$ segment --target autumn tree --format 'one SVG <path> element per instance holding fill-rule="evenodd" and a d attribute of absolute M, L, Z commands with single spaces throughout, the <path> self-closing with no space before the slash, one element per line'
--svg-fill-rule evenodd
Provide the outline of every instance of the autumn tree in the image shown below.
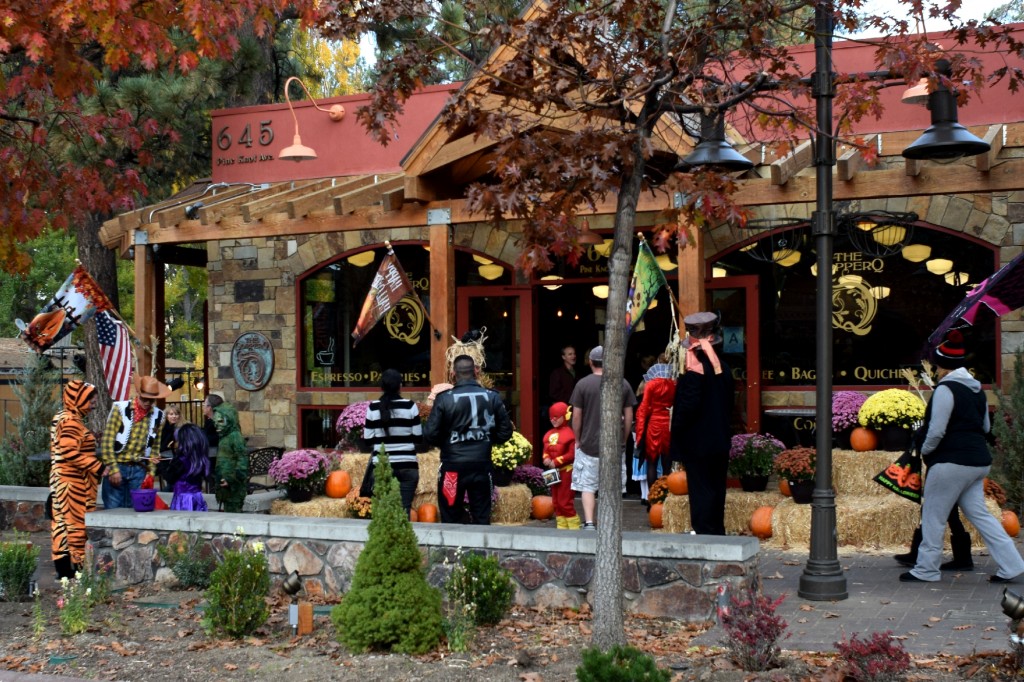
<path fill-rule="evenodd" d="M 370 105 L 356 112 L 363 124 L 384 143 L 388 122 L 409 95 L 460 56 L 478 69 L 445 110 L 441 121 L 455 135 L 486 136 L 496 142 L 487 176 L 465 189 L 468 206 L 496 221 L 521 219 L 525 243 L 516 266 L 526 271 L 546 271 L 558 259 L 579 259 L 581 215 L 606 198 L 614 198 L 616 209 L 609 267 L 600 457 L 607 463 L 620 458 L 619 395 L 624 366 L 625 314 L 638 200 L 643 192 L 679 192 L 684 201 L 658 224 L 654 241 L 661 250 L 677 239 L 685 245 L 704 226 L 727 220 L 744 223 L 746 212 L 729 199 L 736 181 L 707 167 L 680 171 L 676 154 L 725 113 L 749 142 L 770 131 L 774 138 L 812 134 L 830 144 L 864 115 L 880 115 L 877 92 L 888 83 L 849 74 L 836 74 L 835 82 L 844 84 L 836 97 L 835 130 L 816 130 L 809 73 L 800 69 L 789 47 L 793 37 L 808 43 L 814 35 L 814 0 L 709 0 L 698 2 L 621 0 L 615 4 L 558 0 L 533 3 L 520 17 L 481 26 L 454 41 L 441 5 L 410 0 L 366 0 L 328 18 L 336 36 L 351 39 L 380 25 L 400 25 L 409 32 L 379 63 Z M 910 82 L 932 72 L 937 52 L 911 31 L 955 26 L 945 53 L 964 94 L 1001 78 L 1015 88 L 1020 71 L 1009 68 L 989 78 L 962 45 L 978 39 L 989 49 L 1019 54 L 1022 46 L 1000 27 L 959 21 L 954 12 L 959 4 L 900 3 L 891 16 L 857 17 L 858 1 L 836 0 L 833 23 L 843 32 L 871 26 L 890 36 L 875 47 L 879 68 Z M 619 468 L 605 465 L 600 472 L 593 640 L 604 649 L 623 641 Z M 487 16 L 491 2 L 467 0 L 461 4 L 464 17 Z M 480 40 L 499 47 L 486 63 L 470 57 Z"/>

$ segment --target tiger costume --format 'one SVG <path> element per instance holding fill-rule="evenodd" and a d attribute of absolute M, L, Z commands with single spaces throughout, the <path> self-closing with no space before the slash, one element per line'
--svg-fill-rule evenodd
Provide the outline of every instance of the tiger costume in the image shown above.
<path fill-rule="evenodd" d="M 85 514 L 96 507 L 98 481 L 106 467 L 95 457 L 96 439 L 83 420 L 93 406 L 97 387 L 80 380 L 71 380 L 63 390 L 63 409 L 54 416 L 50 430 L 51 454 L 50 489 L 53 497 L 51 530 L 52 542 L 52 555 L 58 578 L 65 577 L 72 578 L 81 567 L 85 557 L 86 534 Z"/>

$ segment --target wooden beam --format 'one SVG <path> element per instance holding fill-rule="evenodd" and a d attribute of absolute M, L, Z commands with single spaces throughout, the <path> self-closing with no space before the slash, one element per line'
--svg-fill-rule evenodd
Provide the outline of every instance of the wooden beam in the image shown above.
<path fill-rule="evenodd" d="M 406 200 L 426 202 L 437 200 L 439 198 L 439 194 L 427 179 L 419 176 L 407 176 L 405 178 L 404 189 Z"/>
<path fill-rule="evenodd" d="M 477 137 L 471 134 L 449 142 L 439 149 L 423 168 L 420 174 L 425 174 L 447 165 L 464 157 L 493 147 L 497 142 L 491 138 L 483 135 Z"/>
<path fill-rule="evenodd" d="M 151 346 L 154 335 L 163 343 L 162 325 L 157 325 L 156 267 L 151 246 L 136 243 L 134 247 L 135 303 L 135 318 L 134 331 L 144 347 L 137 349 L 136 355 L 138 362 L 137 370 L 141 376 L 149 375 L 153 367 L 153 357 L 147 349 Z M 160 277 L 161 286 L 164 280 Z"/>
<path fill-rule="evenodd" d="M 385 212 L 392 211 L 400 209 L 405 200 L 404 183 L 402 188 L 390 191 L 382 192 L 381 197 L 381 206 Z"/>
<path fill-rule="evenodd" d="M 375 175 L 366 175 L 350 178 L 342 178 L 333 186 L 306 194 L 287 201 L 287 212 L 291 218 L 296 219 L 303 218 L 312 211 L 333 206 L 334 197 L 338 195 L 372 185 L 376 180 Z"/>
<path fill-rule="evenodd" d="M 845 152 L 837 159 L 837 166 L 836 179 L 840 181 L 849 181 L 853 179 L 859 171 L 866 165 L 863 156 L 861 147 L 853 146 Z M 865 138 L 865 146 L 870 146 L 875 144 L 876 136 L 872 135 Z"/>
<path fill-rule="evenodd" d="M 349 213 L 360 207 L 380 204 L 382 192 L 400 189 L 404 190 L 404 177 L 397 176 L 339 196 L 335 196 L 333 202 L 335 212 L 341 215 Z"/>
<path fill-rule="evenodd" d="M 986 172 L 990 170 L 993 166 L 999 153 L 1003 147 L 1003 137 L 1002 135 L 1003 125 L 997 124 L 991 126 L 982 138 L 991 148 L 989 152 L 975 156 L 975 164 L 978 171 Z"/>
<path fill-rule="evenodd" d="M 915 177 L 919 176 L 923 167 L 924 163 L 923 161 L 916 159 L 905 159 L 905 174 L 910 177 Z"/>
<path fill-rule="evenodd" d="M 437 224 L 429 227 L 430 252 L 429 259 L 431 294 L 431 317 L 440 334 L 431 333 L 431 383 L 435 384 L 449 381 L 447 374 L 447 350 L 451 337 L 455 335 L 455 319 L 456 315 L 455 294 L 455 248 L 452 237 L 452 227 L 447 224 Z"/>
<path fill-rule="evenodd" d="M 679 318 L 679 328 L 683 328 L 683 318 L 687 315 L 704 310 L 706 305 L 705 296 L 704 233 L 700 227 L 690 225 L 690 231 L 693 236 L 692 242 L 684 245 L 681 241 L 677 240 L 679 244 L 677 253 L 678 273 L 678 300 L 679 310 L 675 312 Z"/>
<path fill-rule="evenodd" d="M 796 147 L 788 154 L 770 165 L 771 181 L 773 185 L 783 185 L 803 169 L 810 167 L 812 159 L 812 142 L 807 140 Z"/>
<path fill-rule="evenodd" d="M 303 183 L 297 186 L 291 187 L 284 185 L 276 186 L 279 191 L 270 195 L 244 203 L 240 208 L 243 218 L 247 221 L 256 220 L 269 213 L 281 211 L 286 201 L 292 198 L 301 197 L 321 189 L 331 187 L 336 183 L 333 178 L 313 182 Z"/>
<path fill-rule="evenodd" d="M 198 209 L 198 221 L 204 225 L 212 225 L 218 222 L 225 216 L 237 214 L 241 205 L 263 197 L 274 195 L 281 190 L 281 186 L 277 185 L 261 190 L 256 190 L 252 187 L 233 188 L 241 191 L 214 196 L 209 204 Z"/>

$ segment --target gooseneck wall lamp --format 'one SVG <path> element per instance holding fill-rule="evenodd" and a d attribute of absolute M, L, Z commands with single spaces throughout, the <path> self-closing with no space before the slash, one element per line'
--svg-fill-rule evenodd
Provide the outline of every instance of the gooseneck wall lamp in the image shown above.
<path fill-rule="evenodd" d="M 302 81 L 297 76 L 291 76 L 285 81 L 284 92 L 287 104 L 295 125 L 295 130 L 292 144 L 281 151 L 277 158 L 284 160 L 300 161 L 316 159 L 317 155 L 314 149 L 303 145 L 299 131 L 299 124 L 289 94 L 289 87 L 292 82 L 297 82 L 301 87 L 315 108 L 328 114 L 331 120 L 335 122 L 340 122 L 345 114 L 344 106 L 336 103 L 328 109 L 324 109 L 317 104 Z"/>

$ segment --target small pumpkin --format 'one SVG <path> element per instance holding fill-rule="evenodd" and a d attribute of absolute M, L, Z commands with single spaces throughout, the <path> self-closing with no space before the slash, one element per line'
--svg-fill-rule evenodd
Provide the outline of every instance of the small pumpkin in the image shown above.
<path fill-rule="evenodd" d="M 664 505 L 662 503 L 651 505 L 649 512 L 649 521 L 652 528 L 658 529 L 663 527 L 663 509 Z"/>
<path fill-rule="evenodd" d="M 780 493 L 787 497 L 791 497 L 791 493 L 789 484 L 788 480 L 784 478 L 780 478 L 778 486 Z"/>
<path fill-rule="evenodd" d="M 533 497 L 531 501 L 532 513 L 533 518 L 542 520 L 549 519 L 554 515 L 554 507 L 552 498 L 547 495 L 538 495 Z"/>
<path fill-rule="evenodd" d="M 677 470 L 668 475 L 667 485 L 671 493 L 677 495 L 686 495 L 688 492 L 688 485 L 687 476 L 685 470 Z"/>
<path fill-rule="evenodd" d="M 878 445 L 878 433 L 872 429 L 865 427 L 855 427 L 850 434 L 850 443 L 853 450 L 862 452 L 876 450 Z"/>
<path fill-rule="evenodd" d="M 1010 537 L 1017 537 L 1020 531 L 1020 524 L 1019 519 L 1016 513 L 1010 510 L 1003 510 L 1002 515 L 1002 526 Z"/>
<path fill-rule="evenodd" d="M 436 505 L 428 503 L 424 503 L 418 508 L 416 513 L 420 522 L 427 523 L 438 523 L 438 510 Z"/>
<path fill-rule="evenodd" d="M 410 517 L 410 521 L 413 522 L 418 522 L 418 514 L 416 509 L 410 509 L 409 515 Z"/>
<path fill-rule="evenodd" d="M 760 539 L 767 539 L 772 537 L 772 520 L 773 506 L 761 506 L 754 511 L 751 517 L 749 524 L 750 529 L 754 536 Z"/>
<path fill-rule="evenodd" d="M 333 498 L 343 498 L 348 494 L 351 489 L 351 480 L 350 475 L 347 471 L 337 470 L 330 473 L 327 479 L 325 490 L 327 496 Z"/>

